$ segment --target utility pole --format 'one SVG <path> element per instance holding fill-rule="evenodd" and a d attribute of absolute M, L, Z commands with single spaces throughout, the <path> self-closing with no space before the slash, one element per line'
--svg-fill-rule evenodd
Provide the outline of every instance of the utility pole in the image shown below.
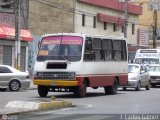
<path fill-rule="evenodd" d="M 21 49 L 20 34 L 20 23 L 21 25 L 20 18 L 20 7 L 21 3 L 20 0 L 15 0 L 15 42 L 16 40 L 15 45 L 15 65 L 18 70 L 20 70 L 20 59 Z"/>
<path fill-rule="evenodd" d="M 124 7 L 125 11 L 124 9 L 125 13 L 125 20 L 124 29 L 125 27 L 124 32 L 124 37 L 127 38 L 127 34 L 128 20 L 128 0 L 125 0 Z"/>
<path fill-rule="evenodd" d="M 153 20 L 154 20 L 153 34 L 153 48 L 157 48 L 157 10 L 154 10 Z"/>
<path fill-rule="evenodd" d="M 124 15 L 125 19 L 124 17 L 125 20 L 124 23 L 125 21 L 124 26 L 124 38 L 127 38 L 127 34 L 128 22 L 128 1 L 130 0 L 119 0 L 119 2 L 123 3 L 124 8 L 123 6 L 124 10 Z"/>

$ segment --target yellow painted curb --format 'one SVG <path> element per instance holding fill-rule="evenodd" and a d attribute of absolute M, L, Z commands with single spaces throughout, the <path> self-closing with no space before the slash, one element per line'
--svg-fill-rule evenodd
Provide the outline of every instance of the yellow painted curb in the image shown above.
<path fill-rule="evenodd" d="M 71 107 L 73 106 L 71 102 L 67 101 L 63 101 L 53 100 L 55 101 L 47 102 L 40 102 L 38 109 L 39 110 L 47 110 L 60 108 Z"/>

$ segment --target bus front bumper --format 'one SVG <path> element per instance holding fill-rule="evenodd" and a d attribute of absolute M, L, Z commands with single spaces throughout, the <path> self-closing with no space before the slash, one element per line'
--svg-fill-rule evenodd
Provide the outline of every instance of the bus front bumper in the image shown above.
<path fill-rule="evenodd" d="M 74 86 L 78 86 L 78 81 L 74 80 L 46 80 L 42 79 L 44 80 L 39 79 L 35 79 L 34 81 L 33 79 L 33 83 L 36 85 L 40 85 L 51 86 L 62 86 L 67 87 Z"/>

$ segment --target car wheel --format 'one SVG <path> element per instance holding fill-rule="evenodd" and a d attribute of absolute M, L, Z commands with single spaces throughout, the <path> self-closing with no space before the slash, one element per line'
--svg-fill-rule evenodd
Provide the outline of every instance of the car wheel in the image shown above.
<path fill-rule="evenodd" d="M 146 87 L 145 86 L 146 90 L 150 90 L 150 81 Z"/>
<path fill-rule="evenodd" d="M 12 80 L 9 84 L 9 90 L 12 91 L 18 91 L 20 89 L 21 85 L 19 81 L 17 80 Z"/>
<path fill-rule="evenodd" d="M 45 86 L 38 85 L 38 92 L 40 97 L 46 97 L 48 94 L 49 88 Z"/>
<path fill-rule="evenodd" d="M 136 91 L 140 91 L 141 85 L 141 83 L 139 81 L 136 88 L 135 87 Z"/>

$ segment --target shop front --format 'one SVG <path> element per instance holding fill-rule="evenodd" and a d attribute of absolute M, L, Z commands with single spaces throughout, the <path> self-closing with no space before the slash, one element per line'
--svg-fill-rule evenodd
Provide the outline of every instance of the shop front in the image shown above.
<path fill-rule="evenodd" d="M 0 27 L 0 64 L 9 65 L 14 67 L 16 66 L 15 62 L 16 64 L 16 59 L 15 59 L 17 54 L 16 53 L 16 46 L 17 48 L 16 43 L 17 41 L 15 39 L 15 30 L 14 28 L 6 27 Z M 21 30 L 20 35 L 21 47 L 20 52 L 21 50 L 20 55 L 20 70 L 23 71 L 27 71 L 28 69 L 28 43 L 32 41 L 33 39 L 32 35 L 31 35 L 30 31 L 26 30 Z"/>

